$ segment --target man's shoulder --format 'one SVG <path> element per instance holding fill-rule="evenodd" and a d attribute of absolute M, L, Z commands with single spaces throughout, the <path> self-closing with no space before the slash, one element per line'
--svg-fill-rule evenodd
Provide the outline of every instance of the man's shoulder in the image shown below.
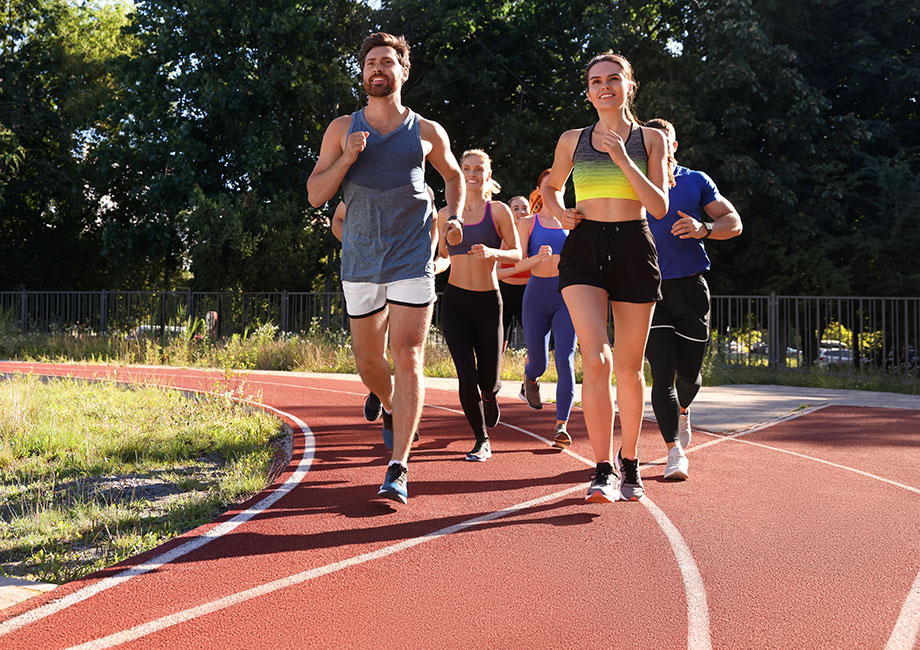
<path fill-rule="evenodd" d="M 427 118 L 417 113 L 415 113 L 419 126 L 420 131 L 423 137 L 427 134 L 433 135 L 437 133 L 443 133 L 445 132 L 442 126 L 437 122 Z"/>
<path fill-rule="evenodd" d="M 683 180 L 686 182 L 693 182 L 699 184 L 714 185 L 713 181 L 705 172 L 684 167 L 676 164 L 674 172 L 675 180 Z"/>
<path fill-rule="evenodd" d="M 340 116 L 332 120 L 329 125 L 327 131 L 346 131 L 349 129 L 354 117 L 354 113 Z"/>

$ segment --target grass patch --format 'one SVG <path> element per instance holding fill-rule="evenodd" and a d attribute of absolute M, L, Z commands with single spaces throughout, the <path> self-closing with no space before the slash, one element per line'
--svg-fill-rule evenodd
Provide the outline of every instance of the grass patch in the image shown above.
<path fill-rule="evenodd" d="M 214 518 L 230 504 L 244 499 L 264 488 L 275 452 L 271 441 L 281 435 L 281 424 L 271 415 L 242 408 L 228 394 L 190 399 L 173 390 L 140 387 L 127 389 L 110 382 L 89 383 L 67 379 L 44 381 L 32 376 L 16 376 L 0 383 L 0 559 L 5 575 L 58 583 L 72 580 L 146 550 Z"/>
<path fill-rule="evenodd" d="M 267 324 L 218 341 L 190 336 L 178 336 L 162 340 L 158 338 L 128 338 L 116 335 L 66 334 L 22 335 L 7 327 L 0 321 L 0 358 L 44 362 L 85 362 L 124 365 L 139 364 L 221 368 L 228 372 L 235 370 L 286 370 L 311 372 L 356 373 L 349 332 L 323 330 L 317 321 L 306 334 L 281 333 L 275 325 Z M 828 368 L 769 369 L 765 356 L 752 354 L 749 359 L 737 354 L 729 364 L 724 358 L 713 355 L 706 359 L 702 371 L 705 385 L 748 383 L 853 389 L 920 394 L 920 376 L 905 374 L 885 374 L 879 370 L 864 369 L 860 372 L 836 372 Z M 455 369 L 446 346 L 433 326 L 426 348 L 424 373 L 431 377 L 456 377 Z M 522 381 L 527 351 L 508 348 L 504 356 L 501 376 L 504 381 Z M 552 350 L 543 379 L 546 383 L 557 381 Z M 576 381 L 582 383 L 582 361 L 580 352 L 576 351 L 575 362 Z M 646 363 L 646 381 L 651 384 L 651 377 Z"/>

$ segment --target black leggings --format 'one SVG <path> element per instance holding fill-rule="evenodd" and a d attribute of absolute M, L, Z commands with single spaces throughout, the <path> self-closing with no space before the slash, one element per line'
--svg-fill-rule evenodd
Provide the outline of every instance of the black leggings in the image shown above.
<path fill-rule="evenodd" d="M 470 291 L 448 284 L 441 300 L 442 331 L 457 371 L 460 401 L 464 412 L 477 439 L 485 439 L 487 435 L 481 400 L 481 395 L 490 400 L 494 399 L 501 386 L 500 375 L 500 362 L 502 343 L 502 301 L 498 290 L 482 291 Z"/>
<path fill-rule="evenodd" d="M 680 408 L 688 408 L 701 387 L 702 379 L 700 372 L 708 343 L 710 302 L 708 287 L 704 278 L 698 275 L 692 277 L 663 281 L 662 286 L 663 298 L 656 306 L 646 349 L 646 357 L 649 362 L 653 383 L 651 393 L 652 406 L 663 438 L 666 443 L 676 442 L 678 435 L 677 431 Z"/>

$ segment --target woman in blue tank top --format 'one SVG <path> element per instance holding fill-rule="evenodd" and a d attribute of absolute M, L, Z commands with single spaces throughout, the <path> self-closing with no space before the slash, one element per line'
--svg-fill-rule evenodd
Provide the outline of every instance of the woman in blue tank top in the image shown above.
<path fill-rule="evenodd" d="M 524 294 L 522 310 L 522 320 L 528 356 L 520 397 L 533 408 L 542 409 L 538 379 L 546 372 L 551 332 L 553 337 L 555 364 L 557 372 L 556 409 L 556 422 L 554 434 L 554 446 L 561 449 L 567 448 L 572 442 L 567 426 L 574 398 L 574 358 L 577 339 L 571 317 L 560 292 L 558 266 L 562 247 L 568 233 L 557 219 L 550 214 L 543 204 L 543 188 L 550 171 L 546 169 L 540 175 L 530 198 L 534 214 L 531 220 L 523 222 L 519 234 L 526 256 L 515 268 L 516 272 L 527 271 L 531 273 Z"/>
<path fill-rule="evenodd" d="M 496 271 L 497 262 L 516 263 L 521 259 L 521 248 L 510 209 L 503 203 L 490 200 L 501 188 L 491 175 L 491 160 L 485 152 L 476 149 L 463 152 L 460 162 L 466 188 L 466 196 L 463 213 L 463 241 L 457 245 L 449 245 L 443 240 L 439 241 L 439 256 L 450 260 L 450 276 L 441 301 L 442 330 L 457 372 L 461 405 L 475 436 L 475 444 L 465 460 L 482 462 L 491 457 L 491 445 L 486 428 L 495 426 L 500 418 L 497 396 L 500 386 L 500 367 L 502 344 L 502 303 Z M 450 216 L 445 208 L 437 216 L 442 229 Z"/>

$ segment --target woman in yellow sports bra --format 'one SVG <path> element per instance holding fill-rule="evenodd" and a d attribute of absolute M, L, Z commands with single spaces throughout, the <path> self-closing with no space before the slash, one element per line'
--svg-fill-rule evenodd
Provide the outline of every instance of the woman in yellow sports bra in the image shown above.
<path fill-rule="evenodd" d="M 586 67 L 587 97 L 598 113 L 596 125 L 567 131 L 559 138 L 544 200 L 549 210 L 571 231 L 563 247 L 559 267 L 560 289 L 573 321 L 582 352 L 583 372 L 582 398 L 586 425 L 598 466 L 585 500 L 592 502 L 640 499 L 645 493 L 639 473 L 638 443 L 644 404 L 643 356 L 655 303 L 660 299 L 660 276 L 655 245 L 646 220 L 646 213 L 660 219 L 667 213 L 669 180 L 664 134 L 639 126 L 630 108 L 636 85 L 630 63 L 620 55 L 608 53 L 594 57 Z M 614 455 L 612 436 L 614 409 L 611 376 L 614 370 L 617 378 L 617 396 L 622 434 L 620 450 Z M 571 173 L 575 190 L 576 206 L 566 209 L 562 189 Z M 607 331 L 608 300 L 614 317 L 614 345 L 611 351 Z"/>

